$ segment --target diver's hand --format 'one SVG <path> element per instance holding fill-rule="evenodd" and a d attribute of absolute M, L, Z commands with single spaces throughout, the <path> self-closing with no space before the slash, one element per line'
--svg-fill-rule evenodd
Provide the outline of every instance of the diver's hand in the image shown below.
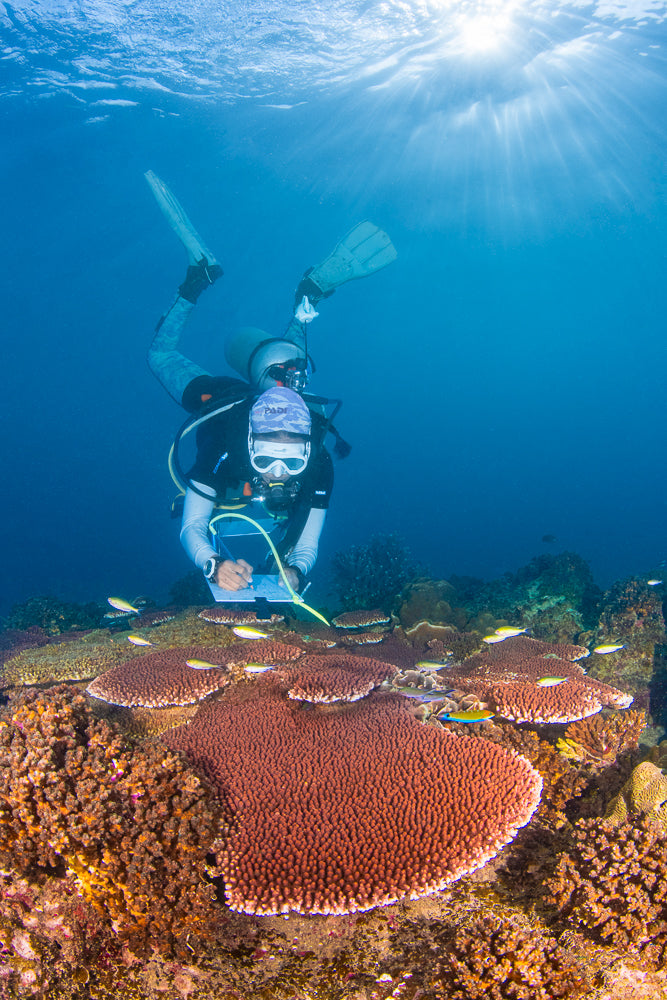
<path fill-rule="evenodd" d="M 230 560 L 226 560 L 218 564 L 215 581 L 219 587 L 226 590 L 233 591 L 244 589 L 252 585 L 252 577 L 253 567 L 244 560 L 240 559 L 236 561 Z"/>
<path fill-rule="evenodd" d="M 293 590 L 298 591 L 302 580 L 303 579 L 295 568 L 291 567 L 284 567 L 284 573 L 289 583 Z M 285 588 L 285 584 L 281 575 L 279 581 L 279 586 Z"/>

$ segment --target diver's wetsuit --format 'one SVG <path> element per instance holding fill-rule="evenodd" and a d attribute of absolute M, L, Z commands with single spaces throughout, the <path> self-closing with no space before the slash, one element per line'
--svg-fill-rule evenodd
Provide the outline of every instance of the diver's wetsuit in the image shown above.
<path fill-rule="evenodd" d="M 214 377 L 177 351 L 179 339 L 194 305 L 179 296 L 160 324 L 148 353 L 149 367 L 172 397 L 189 412 L 197 413 L 204 404 L 209 411 L 218 401 L 225 410 L 202 424 L 197 431 L 197 458 L 188 476 L 192 486 L 186 492 L 180 538 L 188 556 L 201 570 L 208 559 L 220 554 L 213 543 L 208 527 L 217 502 L 229 507 L 230 513 L 243 514 L 258 522 L 269 533 L 285 563 L 307 575 L 316 563 L 319 542 L 333 485 L 333 464 L 322 442 L 326 422 L 319 412 L 312 412 L 311 456 L 306 471 L 288 486 L 299 486 L 285 510 L 271 512 L 261 500 L 261 482 L 250 465 L 248 446 L 249 411 L 259 392 L 241 380 L 224 376 Z M 230 518 L 216 521 L 216 535 L 225 536 L 225 542 L 239 536 L 258 535 L 257 531 L 240 519 Z M 255 572 L 273 572 L 274 566 L 260 567 L 255 560 Z M 233 558 L 244 558 L 242 553 L 233 553 Z"/>

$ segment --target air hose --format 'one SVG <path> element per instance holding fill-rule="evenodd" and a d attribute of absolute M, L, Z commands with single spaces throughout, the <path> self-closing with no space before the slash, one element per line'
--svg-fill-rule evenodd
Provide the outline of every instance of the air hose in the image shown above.
<path fill-rule="evenodd" d="M 305 603 L 300 595 L 296 593 L 290 584 L 279 556 L 276 547 L 268 534 L 260 524 L 246 515 L 230 512 L 226 512 L 217 515 L 210 520 L 209 525 L 209 529 L 215 533 L 213 526 L 218 520 L 231 518 L 240 519 L 248 522 L 252 525 L 261 533 L 267 542 L 274 557 L 279 570 L 280 575 L 291 597 L 292 602 L 314 616 L 328 626 L 330 625 L 327 619 L 316 610 Z"/>

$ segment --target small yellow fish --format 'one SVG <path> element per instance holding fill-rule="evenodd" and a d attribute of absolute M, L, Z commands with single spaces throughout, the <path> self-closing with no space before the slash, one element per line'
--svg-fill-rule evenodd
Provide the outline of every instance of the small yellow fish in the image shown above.
<path fill-rule="evenodd" d="M 526 632 L 527 628 L 521 628 L 509 626 L 503 626 L 495 629 L 495 634 L 507 638 L 516 636 Z"/>
<path fill-rule="evenodd" d="M 259 674 L 264 672 L 271 671 L 276 667 L 268 665 L 255 663 L 248 663 L 244 668 L 246 673 L 253 674 Z"/>
<path fill-rule="evenodd" d="M 657 586 L 663 583 L 663 580 L 659 579 L 649 579 L 646 581 L 647 585 L 653 587 L 653 586 Z"/>
<path fill-rule="evenodd" d="M 128 635 L 127 638 L 130 643 L 136 646 L 152 646 L 153 644 L 148 640 L 140 636 L 136 635 Z"/>
<path fill-rule="evenodd" d="M 536 684 L 542 687 L 551 687 L 556 686 L 562 683 L 568 679 L 566 677 L 552 676 L 545 676 L 537 679 Z"/>
<path fill-rule="evenodd" d="M 441 669 L 446 665 L 441 662 L 431 661 L 424 660 L 417 662 L 416 667 L 426 670 L 437 670 Z"/>
<path fill-rule="evenodd" d="M 237 636 L 241 638 L 252 639 L 264 639 L 269 637 L 269 633 L 264 632 L 250 626 L 245 626 L 236 626 L 232 628 L 232 632 Z"/>
<path fill-rule="evenodd" d="M 510 636 L 494 633 L 484 637 L 482 641 L 488 644 L 491 644 L 503 641 Z"/>
<path fill-rule="evenodd" d="M 186 660 L 186 665 L 192 668 L 200 670 L 213 669 L 220 669 L 220 665 L 209 662 L 201 659 L 192 658 Z"/>
<path fill-rule="evenodd" d="M 442 721 L 449 721 L 467 723 L 472 723 L 486 720 L 492 718 L 494 713 L 482 710 L 465 710 L 458 712 L 442 713 L 437 717 Z"/>
<path fill-rule="evenodd" d="M 140 610 L 122 598 L 116 597 L 108 597 L 108 602 L 112 607 L 120 611 L 133 614 L 140 614 Z"/>
<path fill-rule="evenodd" d="M 611 653 L 619 650 L 624 648 L 624 644 L 603 644 L 594 648 L 593 651 L 594 652 L 602 655 Z"/>

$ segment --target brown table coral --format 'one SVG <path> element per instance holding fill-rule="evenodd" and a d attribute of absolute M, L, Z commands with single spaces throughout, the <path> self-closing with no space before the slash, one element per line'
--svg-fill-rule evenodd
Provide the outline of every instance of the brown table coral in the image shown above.
<path fill-rule="evenodd" d="M 584 647 L 562 644 L 547 644 L 521 635 L 497 643 L 469 657 L 459 666 L 448 669 L 441 676 L 450 687 L 477 695 L 494 712 L 514 722 L 553 723 L 571 722 L 596 714 L 604 707 L 627 708 L 632 702 L 632 696 L 587 676 L 581 666 L 573 661 L 583 656 L 586 651 Z M 564 678 L 562 682 L 547 687 L 538 682 L 548 677 Z"/>
<path fill-rule="evenodd" d="M 249 913 L 349 913 L 400 899 L 428 894 L 486 863 L 528 821 L 539 801 L 542 780 L 525 759 L 486 741 L 451 735 L 416 722 L 400 696 L 375 693 L 355 703 L 331 707 L 303 705 L 287 699 L 277 680 L 265 676 L 250 686 L 226 692 L 222 699 L 205 703 L 188 726 L 172 730 L 161 738 L 170 748 L 182 750 L 209 776 L 232 813 L 232 829 L 220 862 L 229 907 Z"/>

